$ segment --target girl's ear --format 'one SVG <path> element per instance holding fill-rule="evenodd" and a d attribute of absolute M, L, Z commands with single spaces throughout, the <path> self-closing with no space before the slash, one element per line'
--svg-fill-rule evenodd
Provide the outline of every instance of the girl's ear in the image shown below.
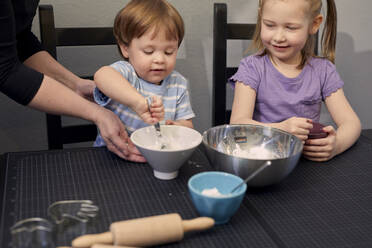
<path fill-rule="evenodd" d="M 129 57 L 128 51 L 128 47 L 127 46 L 123 44 L 119 44 L 120 50 L 121 52 L 124 57 L 124 58 L 128 59 Z"/>
<path fill-rule="evenodd" d="M 320 14 L 316 16 L 313 20 L 312 25 L 309 31 L 310 34 L 312 35 L 316 33 L 318 31 L 323 20 L 323 16 Z"/>

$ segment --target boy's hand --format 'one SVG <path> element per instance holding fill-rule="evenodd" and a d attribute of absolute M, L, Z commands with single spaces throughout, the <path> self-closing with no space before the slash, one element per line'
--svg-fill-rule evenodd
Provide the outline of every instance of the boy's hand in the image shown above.
<path fill-rule="evenodd" d="M 292 134 L 296 136 L 303 141 L 305 141 L 308 139 L 308 135 L 312 126 L 312 121 L 306 118 L 296 117 L 292 117 L 290 118 L 285 120 L 280 123 L 278 127 L 283 130 Z"/>
<path fill-rule="evenodd" d="M 135 111 L 142 119 L 145 122 L 149 124 L 153 124 L 158 122 L 162 120 L 164 117 L 164 106 L 163 106 L 161 98 L 154 96 L 149 100 L 146 97 L 144 102 L 143 100 L 143 105 L 139 104 L 135 110 Z"/>
<path fill-rule="evenodd" d="M 303 156 L 308 159 L 314 161 L 326 161 L 332 158 L 337 154 L 336 147 L 336 143 L 337 133 L 333 126 L 327 126 L 323 128 L 323 132 L 324 131 L 328 133 L 328 135 L 326 138 L 316 139 L 310 139 L 306 140 L 303 150 Z"/>
<path fill-rule="evenodd" d="M 179 125 L 181 124 L 177 123 L 177 121 L 170 120 L 166 120 L 165 123 L 167 125 Z"/>
<path fill-rule="evenodd" d="M 160 97 L 153 96 L 152 99 L 150 109 L 150 113 L 152 118 L 156 120 L 155 122 L 158 122 L 164 119 L 164 107 L 162 101 Z"/>
<path fill-rule="evenodd" d="M 167 125 L 175 125 L 184 126 L 186 127 L 193 128 L 193 124 L 191 120 L 180 120 L 176 121 L 172 120 L 166 120 L 165 123 Z"/>

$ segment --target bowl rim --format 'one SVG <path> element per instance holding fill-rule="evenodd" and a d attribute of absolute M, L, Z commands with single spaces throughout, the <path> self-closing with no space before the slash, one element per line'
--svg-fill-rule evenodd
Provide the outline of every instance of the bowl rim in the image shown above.
<path fill-rule="evenodd" d="M 216 199 L 222 199 L 233 198 L 238 197 L 245 193 L 247 189 L 247 185 L 246 183 L 241 186 L 242 190 L 235 191 L 234 193 L 224 194 L 221 196 L 214 196 L 204 195 L 199 191 L 192 186 L 192 181 L 198 179 L 196 178 L 202 177 L 206 175 L 215 174 L 226 176 L 233 178 L 239 179 L 239 183 L 244 182 L 242 178 L 236 175 L 227 172 L 219 171 L 203 171 L 205 172 L 200 172 L 195 174 L 191 177 L 189 179 L 187 184 L 190 191 L 191 191 L 197 195 L 202 197 Z"/>
<path fill-rule="evenodd" d="M 193 149 L 197 147 L 202 143 L 203 139 L 203 137 L 201 133 L 196 130 L 195 129 L 179 125 L 166 125 L 161 124 L 162 127 L 165 126 L 172 128 L 176 127 L 178 128 L 179 127 L 182 129 L 188 129 L 198 135 L 198 141 L 196 144 L 191 146 L 191 145 L 181 149 L 157 149 L 151 149 L 136 142 L 135 139 L 132 139 L 134 134 L 138 132 L 143 129 L 150 128 L 151 128 L 151 125 L 137 129 L 130 135 L 130 138 L 134 145 L 143 149 L 159 152 L 178 152 Z"/>
<path fill-rule="evenodd" d="M 202 141 L 203 145 L 219 153 L 227 155 L 226 153 L 220 151 L 214 147 L 209 145 L 206 141 L 206 135 L 208 131 L 219 128 L 224 128 L 232 126 L 244 126 L 257 127 L 261 128 L 274 130 L 279 132 L 282 133 L 289 135 L 295 139 L 300 143 L 302 147 L 301 151 L 297 153 L 292 155 L 293 156 L 298 154 L 298 153 L 302 153 L 303 147 L 303 145 L 300 139 L 294 135 L 290 133 L 280 129 L 272 127 L 264 126 L 265 125 L 247 124 L 224 124 L 220 125 L 214 126 L 206 130 L 202 133 Z M 277 160 L 288 159 L 288 157 L 281 158 L 265 159 L 255 159 L 243 157 L 235 156 L 238 159 L 245 159 L 261 161 L 273 161 Z"/>

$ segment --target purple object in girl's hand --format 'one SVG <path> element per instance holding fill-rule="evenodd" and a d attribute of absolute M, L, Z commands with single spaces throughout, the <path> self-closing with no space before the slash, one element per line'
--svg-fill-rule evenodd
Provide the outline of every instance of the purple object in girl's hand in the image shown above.
<path fill-rule="evenodd" d="M 310 132 L 308 136 L 308 139 L 315 139 L 324 138 L 328 136 L 328 133 L 323 131 L 324 125 L 323 125 L 319 123 L 313 122 L 313 127 L 314 128 L 310 129 Z"/>

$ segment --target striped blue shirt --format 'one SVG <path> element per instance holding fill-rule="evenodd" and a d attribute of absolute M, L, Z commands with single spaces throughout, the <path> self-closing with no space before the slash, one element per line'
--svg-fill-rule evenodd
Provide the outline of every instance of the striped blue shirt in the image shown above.
<path fill-rule="evenodd" d="M 160 85 L 150 83 L 138 77 L 132 65 L 126 61 L 118 61 L 111 65 L 116 70 L 124 77 L 128 80 L 137 91 L 145 97 L 154 96 L 161 97 L 164 107 L 165 115 L 163 120 L 186 120 L 195 117 L 190 102 L 188 90 L 188 81 L 178 72 L 174 71 L 164 79 Z M 95 100 L 99 105 L 103 106 L 112 111 L 122 120 L 125 125 L 129 135 L 135 130 L 149 125 L 142 120 L 134 111 L 127 106 L 120 103 L 108 97 L 96 87 L 93 94 Z M 93 146 L 105 146 L 105 143 L 99 133 Z"/>

